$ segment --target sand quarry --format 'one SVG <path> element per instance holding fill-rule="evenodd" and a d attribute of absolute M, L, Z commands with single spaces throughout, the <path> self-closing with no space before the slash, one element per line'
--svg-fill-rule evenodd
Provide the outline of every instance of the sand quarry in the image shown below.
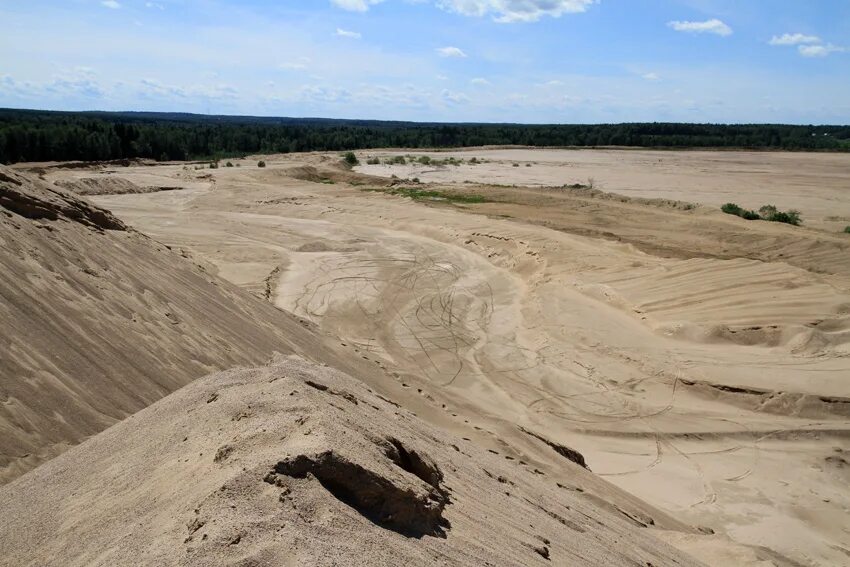
<path fill-rule="evenodd" d="M 145 360 L 121 367 L 122 387 L 111 409 L 94 408 L 80 426 L 41 427 L 25 387 L 7 397 L 0 428 L 18 435 L 6 451 L 2 488 L 0 539 L 13 550 L 0 564 L 23 564 L 41 549 L 39 565 L 64 552 L 77 559 L 66 564 L 116 564 L 142 553 L 149 562 L 200 564 L 272 564 L 288 553 L 293 564 L 326 564 L 367 556 L 376 564 L 394 564 L 385 547 L 394 544 L 407 562 L 443 564 L 592 564 L 605 554 L 604 564 L 849 565 L 850 553 L 850 235 L 841 232 L 850 222 L 850 155 L 689 151 L 478 149 L 452 152 L 357 151 L 362 165 L 348 170 L 336 153 L 251 157 L 214 170 L 184 163 L 66 168 L 20 164 L 14 171 L 38 173 L 46 187 L 62 187 L 107 210 L 130 232 L 121 245 L 147 266 L 148 256 L 133 248 L 141 238 L 167 256 L 171 280 L 159 296 L 154 269 L 93 254 L 93 271 L 115 269 L 126 290 L 72 284 L 63 301 L 78 307 L 50 314 L 74 326 L 94 293 L 121 304 L 121 292 L 145 298 L 127 309 L 164 337 L 143 349 L 159 348 L 174 359 L 153 369 Z M 335 523 L 333 503 L 313 487 L 298 491 L 306 476 L 333 487 L 338 480 L 321 478 L 336 459 L 359 474 L 380 474 L 393 489 L 433 495 L 411 504 L 413 510 L 463 500 L 425 526 L 408 524 L 344 549 L 327 543 L 363 525 L 348 514 Z M 271 476 L 263 489 L 305 511 L 273 541 L 257 542 L 241 525 L 267 531 L 274 513 L 258 503 L 255 516 L 228 511 L 262 497 L 240 474 L 261 469 Z M 56 408 L 66 390 L 85 409 L 110 376 L 107 367 L 84 392 L 74 380 L 91 362 L 80 361 L 43 382 L 54 388 Z M 41 330 L 6 326 L 7 372 L 60 372 L 21 351 Z M 740 219 L 718 211 L 728 200 L 755 209 L 765 204 L 802 211 L 802 227 Z M 379 472 L 412 451 L 444 464 L 410 481 Z M 267 369 L 190 380 L 238 364 L 260 364 L 277 351 L 331 366 L 299 370 L 302 358 L 283 358 Z M 248 389 L 253 411 L 229 405 L 225 415 L 213 411 L 220 381 Z M 386 165 L 388 157 L 406 155 L 464 159 L 460 166 Z M 32 274 L 34 289 L 55 277 L 69 282 L 75 274 L 38 273 L 37 261 L 22 261 L 10 268 Z M 138 516 L 140 542 L 130 544 L 115 515 L 120 506 Z M 79 258 L 103 243 L 104 235 L 77 237 L 60 233 Z M 240 413 L 268 416 L 261 434 L 244 428 Z M 199 423 L 175 415 L 187 406 L 216 434 L 206 441 Z M 263 438 L 268 429 L 289 440 L 273 456 Z M 326 441 L 343 436 L 340 419 L 357 432 L 336 450 Z M 132 392 L 133 371 L 148 376 L 143 396 Z M 360 460 L 373 453 L 388 456 L 390 464 L 365 464 Z M 24 243 L 55 236 L 38 226 Z M 77 514 L 86 514 L 88 528 L 67 528 Z M 492 515 L 513 506 L 524 521 Z M 195 505 L 222 481 L 230 489 Z M 150 462 L 152 456 L 180 465 L 179 472 Z M 420 547 L 397 533 L 416 529 Z M 119 423 L 67 452 L 62 450 L 115 423 Z M 144 480 L 130 487 L 126 477 L 139 469 Z M 270 410 L 303 414 L 291 423 Z M 205 475 L 214 454 L 222 468 Z M 433 191 L 430 197 L 410 199 L 411 191 Z M 255 336 L 250 319 L 270 330 Z M 459 493 L 448 497 L 441 474 Z M 220 512 L 215 530 L 204 514 Z M 141 409 L 187 383 L 191 384 L 146 409 Z M 519 505 L 496 494 L 521 495 Z M 389 425 L 374 431 L 378 413 Z"/>

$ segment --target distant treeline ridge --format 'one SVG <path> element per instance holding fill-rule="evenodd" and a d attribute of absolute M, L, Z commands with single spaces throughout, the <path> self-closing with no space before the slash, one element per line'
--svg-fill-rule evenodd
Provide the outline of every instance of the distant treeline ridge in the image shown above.
<path fill-rule="evenodd" d="M 57 112 L 28 110 L 0 109 L 0 162 L 8 164 L 23 161 L 104 160 L 130 158 L 150 158 L 158 160 L 204 159 L 262 153 L 341 150 L 394 147 L 405 148 L 438 148 L 492 145 L 549 146 L 620 146 L 686 148 L 713 147 L 823 151 L 850 151 L 850 126 L 812 126 L 765 124 L 737 125 L 666 123 L 642 123 L 575 125 L 538 125 L 459 123 L 455 124 L 349 120 L 215 116 L 170 113 L 100 112 Z"/>

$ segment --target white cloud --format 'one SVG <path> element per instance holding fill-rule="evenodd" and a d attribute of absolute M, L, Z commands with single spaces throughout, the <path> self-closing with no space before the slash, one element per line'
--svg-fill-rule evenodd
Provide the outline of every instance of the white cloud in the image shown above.
<path fill-rule="evenodd" d="M 383 2 L 383 0 L 331 0 L 332 4 L 340 8 L 348 11 L 365 12 L 369 10 L 370 6 Z"/>
<path fill-rule="evenodd" d="M 467 54 L 462 50 L 460 48 L 451 46 L 446 46 L 448 47 L 443 47 L 436 50 L 441 57 L 447 57 L 466 58 Z"/>
<path fill-rule="evenodd" d="M 121 8 L 121 4 L 115 0 L 103 0 L 101 3 L 102 6 L 112 9 L 117 9 Z"/>
<path fill-rule="evenodd" d="M 358 32 L 346 30 L 337 27 L 336 32 L 337 36 L 355 39 L 360 39 L 362 36 L 362 34 Z"/>
<path fill-rule="evenodd" d="M 652 72 L 644 74 L 641 77 L 646 80 L 651 81 L 656 81 L 660 80 L 661 77 L 656 73 Z"/>
<path fill-rule="evenodd" d="M 155 2 L 146 2 L 145 4 L 146 8 L 153 9 L 165 10 L 165 6 L 163 4 Z"/>
<path fill-rule="evenodd" d="M 441 92 L 441 97 L 443 101 L 449 104 L 460 104 L 465 103 L 470 101 L 469 97 L 463 93 L 458 92 L 454 92 L 446 89 Z"/>
<path fill-rule="evenodd" d="M 589 6 L 595 4 L 599 0 L 437 0 L 436 5 L 442 9 L 468 16 L 479 16 L 492 15 L 494 20 L 501 23 L 528 22 L 535 22 L 545 16 L 557 18 L 566 13 L 578 13 L 585 12 Z"/>
<path fill-rule="evenodd" d="M 702 22 L 692 21 L 670 21 L 667 25 L 676 31 L 692 33 L 710 33 L 722 36 L 727 36 L 733 33 L 732 29 L 725 23 L 718 19 L 711 19 Z"/>
<path fill-rule="evenodd" d="M 488 86 L 492 84 L 487 80 L 488 79 L 483 78 L 474 78 L 469 82 L 473 85 L 478 86 Z"/>
<path fill-rule="evenodd" d="M 821 39 L 817 36 L 810 35 L 806 35 L 799 33 L 790 34 L 786 33 L 780 36 L 773 36 L 769 42 L 770 45 L 789 45 L 812 44 L 821 43 Z"/>
<path fill-rule="evenodd" d="M 825 45 L 798 45 L 798 50 L 799 54 L 805 57 L 825 57 L 833 53 L 847 51 L 844 47 L 837 46 L 832 44 L 827 44 Z"/>

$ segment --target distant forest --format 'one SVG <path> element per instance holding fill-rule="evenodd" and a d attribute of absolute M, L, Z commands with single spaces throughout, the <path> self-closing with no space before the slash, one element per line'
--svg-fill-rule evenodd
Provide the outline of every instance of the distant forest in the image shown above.
<path fill-rule="evenodd" d="M 0 109 L 0 162 L 8 164 L 23 161 L 107 160 L 129 158 L 150 158 L 158 160 L 188 160 L 238 156 L 256 153 L 277 153 L 378 148 L 441 148 L 488 145 L 561 146 L 591 147 L 600 146 L 622 146 L 668 148 L 738 148 L 822 151 L 850 151 L 850 126 L 810 126 L 767 124 L 738 125 L 663 123 L 637 123 L 582 125 L 539 125 L 460 123 L 423 123 L 382 121 L 215 116 L 172 113 L 100 112 L 59 112 Z"/>

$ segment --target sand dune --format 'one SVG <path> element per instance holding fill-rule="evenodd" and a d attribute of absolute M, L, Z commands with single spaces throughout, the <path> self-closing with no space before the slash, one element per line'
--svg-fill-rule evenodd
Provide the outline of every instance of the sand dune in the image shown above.
<path fill-rule="evenodd" d="M 0 168 L 0 297 L 0 377 L 0 481 L 6 481 L 139 410 L 195 378 L 235 365 L 263 363 L 276 352 L 299 352 L 310 356 L 322 351 L 321 343 L 301 322 L 208 273 L 182 254 L 129 229 L 111 214 L 27 176 Z M 334 354 L 325 351 L 321 358 L 330 362 Z"/>
<path fill-rule="evenodd" d="M 646 516 L 628 514 L 578 486 L 590 473 L 563 457 L 561 467 L 576 483 L 561 484 L 526 463 L 485 451 L 468 441 L 433 428 L 396 404 L 339 372 L 290 358 L 267 368 L 230 371 L 200 379 L 1 489 L 0 540 L 3 544 L 2 565 L 105 565 L 128 564 L 216 565 L 554 565 L 698 565 L 696 561 L 650 534 Z"/>

